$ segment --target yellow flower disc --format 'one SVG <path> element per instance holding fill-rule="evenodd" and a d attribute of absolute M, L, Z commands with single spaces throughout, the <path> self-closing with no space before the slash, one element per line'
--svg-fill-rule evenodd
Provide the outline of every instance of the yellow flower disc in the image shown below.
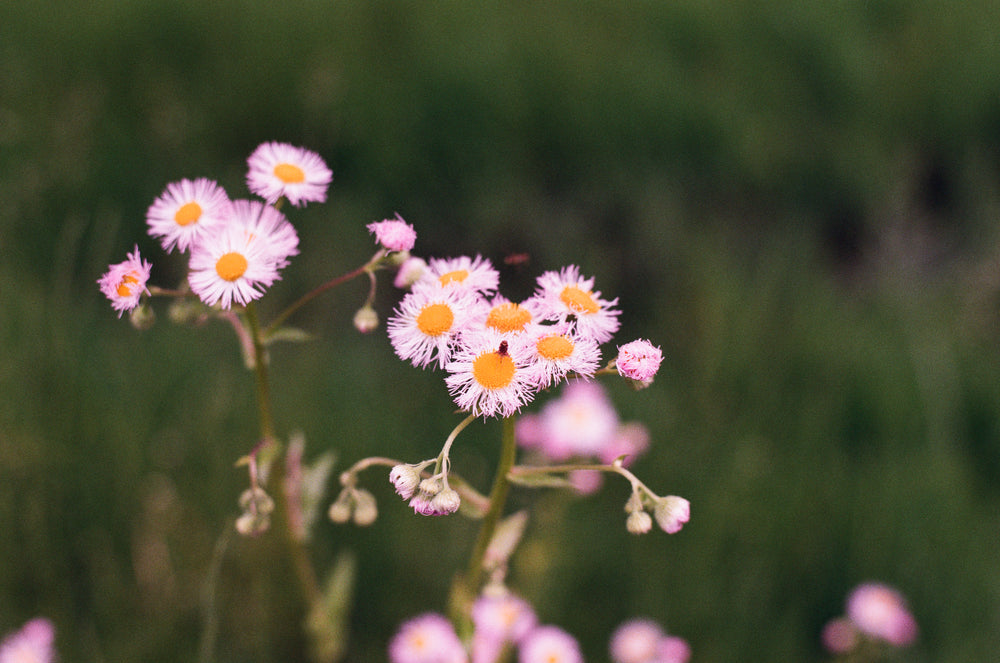
<path fill-rule="evenodd" d="M 305 173 L 301 168 L 295 165 L 286 163 L 282 163 L 275 166 L 273 172 L 276 177 L 287 184 L 301 183 L 305 181 Z"/>
<path fill-rule="evenodd" d="M 417 317 L 416 323 L 419 330 L 423 333 L 430 336 L 438 336 L 450 330 L 454 321 L 454 314 L 450 307 L 446 304 L 440 303 L 435 303 L 424 306 Z"/>
<path fill-rule="evenodd" d="M 530 312 L 526 309 L 515 303 L 504 303 L 492 308 L 486 321 L 486 325 L 502 332 L 522 331 L 526 325 L 530 322 L 532 317 Z"/>
<path fill-rule="evenodd" d="M 574 349 L 573 343 L 563 336 L 547 336 L 538 341 L 536 348 L 539 355 L 544 358 L 550 360 L 556 360 L 565 358 L 571 355 Z"/>
<path fill-rule="evenodd" d="M 463 281 L 468 277 L 469 273 L 467 270 L 462 269 L 446 273 L 440 276 L 439 279 L 441 285 L 447 285 L 452 282 L 459 283 Z"/>
<path fill-rule="evenodd" d="M 223 279 L 231 282 L 241 277 L 245 272 L 248 266 L 246 258 L 241 254 L 234 252 L 230 252 L 220 257 L 216 264 L 216 273 Z"/>
<path fill-rule="evenodd" d="M 185 226 L 198 221 L 202 213 L 202 208 L 197 202 L 191 201 L 180 207 L 176 212 L 174 216 L 175 222 L 180 226 Z"/>
<path fill-rule="evenodd" d="M 483 388 L 491 390 L 500 389 L 509 385 L 514 377 L 516 369 L 514 362 L 509 355 L 491 351 L 481 354 L 474 360 L 472 369 L 474 378 Z"/>
<path fill-rule="evenodd" d="M 590 292 L 585 291 L 575 286 L 567 286 L 563 290 L 560 296 L 561 301 L 568 307 L 577 312 L 591 314 L 595 313 L 599 310 L 599 306 Z"/>

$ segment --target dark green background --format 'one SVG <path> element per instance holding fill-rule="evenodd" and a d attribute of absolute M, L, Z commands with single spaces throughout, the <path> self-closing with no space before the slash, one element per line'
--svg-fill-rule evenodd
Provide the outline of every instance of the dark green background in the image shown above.
<path fill-rule="evenodd" d="M 245 159 L 260 142 L 278 139 L 318 151 L 336 173 L 328 204 L 289 211 L 303 250 L 260 305 L 266 318 L 311 286 L 363 263 L 374 248 L 364 224 L 399 213 L 419 230 L 416 252 L 426 256 L 530 254 L 526 267 L 504 270 L 502 288 L 511 298 L 527 295 L 538 273 L 575 263 L 623 308 L 620 342 L 643 336 L 662 346 L 666 361 L 653 387 L 639 394 L 609 383 L 623 418 L 648 424 L 654 446 L 634 467 L 652 488 L 690 498 L 693 518 L 679 535 L 624 533 L 624 481 L 580 502 L 556 493 L 514 492 L 513 503 L 534 507 L 527 541 L 514 560 L 510 580 L 548 621 L 577 635 L 589 660 L 606 660 L 607 637 L 628 616 L 648 615 L 691 642 L 695 661 L 823 661 L 818 634 L 855 584 L 876 578 L 908 596 L 922 633 L 900 660 L 982 662 L 1000 650 L 1000 414 L 997 220 L 1000 201 L 1000 5 L 989 1 L 675 2 L 36 2 L 0 9 L 0 631 L 39 614 L 53 618 L 65 661 L 193 661 L 202 632 L 202 593 L 216 541 L 235 513 L 246 475 L 232 466 L 258 435 L 251 380 L 227 326 L 171 326 L 159 301 L 157 326 L 142 333 L 116 317 L 94 281 L 136 244 L 154 262 L 153 283 L 174 286 L 185 268 L 145 234 L 144 211 L 170 181 L 207 175 L 244 197 Z M 318 340 L 273 351 L 273 387 L 279 432 L 305 431 L 311 457 L 332 448 L 341 469 L 365 455 L 386 454 L 414 461 L 434 455 L 457 419 L 439 374 L 419 371 L 396 360 L 382 331 L 362 338 L 349 324 L 366 286 L 352 282 L 295 317 Z M 349 661 L 379 660 L 401 619 L 443 607 L 451 574 L 466 560 L 475 528 L 468 520 L 418 518 L 393 494 L 382 472 L 364 475 L 383 513 L 369 530 L 321 524 L 313 546 L 320 569 L 346 550 L 358 555 L 358 582 Z M 217 589 L 218 662 L 294 661 L 302 658 L 295 594 L 274 544 L 234 539 L 223 555 Z M 454 450 L 455 467 L 485 489 L 498 444 L 499 426 L 470 426 Z M 386 286 L 376 303 L 384 319 L 399 296 Z"/>

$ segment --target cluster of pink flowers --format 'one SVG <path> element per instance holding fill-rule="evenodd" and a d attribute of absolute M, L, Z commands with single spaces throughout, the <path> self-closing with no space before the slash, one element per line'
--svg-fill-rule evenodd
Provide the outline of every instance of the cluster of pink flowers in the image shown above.
<path fill-rule="evenodd" d="M 53 624 L 46 618 L 35 618 L 23 625 L 22 628 L 7 635 L 0 643 L 0 663 L 49 663 L 56 659 L 55 646 L 55 630 Z"/>
<path fill-rule="evenodd" d="M 902 595 L 896 590 L 882 583 L 865 583 L 855 588 L 848 597 L 846 604 L 846 615 L 828 621 L 823 630 L 822 641 L 829 652 L 836 654 L 847 654 L 855 650 L 865 638 L 888 644 L 894 647 L 908 646 L 916 640 L 919 628 Z"/>
<path fill-rule="evenodd" d="M 531 605 L 519 597 L 504 591 L 480 596 L 472 606 L 473 634 L 469 652 L 465 647 L 446 618 L 436 613 L 426 613 L 404 623 L 389 644 L 389 659 L 391 663 L 497 663 L 509 649 L 516 649 L 519 663 L 582 663 L 583 659 L 576 638 L 554 625 L 540 625 Z"/>
<path fill-rule="evenodd" d="M 148 209 L 146 218 L 149 234 L 159 240 L 165 251 L 189 251 L 189 287 L 207 305 L 227 309 L 235 304 L 244 305 L 261 296 L 280 276 L 280 272 L 298 252 L 298 234 L 277 206 L 282 198 L 297 206 L 325 200 L 332 173 L 320 157 L 313 152 L 284 143 L 268 142 L 259 146 L 248 159 L 247 183 L 249 190 L 265 200 L 232 200 L 217 182 L 204 178 L 172 182 Z M 137 307 L 143 294 L 148 294 L 147 285 L 151 264 L 141 259 L 137 248 L 126 261 L 111 266 L 97 283 L 120 315 Z"/>
<path fill-rule="evenodd" d="M 627 621 L 618 627 L 612 635 L 609 646 L 610 657 L 613 663 L 687 663 L 691 655 L 690 645 L 683 638 L 667 634 L 658 623 L 649 619 L 641 618 Z"/>
<path fill-rule="evenodd" d="M 396 282 L 411 287 L 388 322 L 389 337 L 397 356 L 422 368 L 434 365 L 448 372 L 445 382 L 458 407 L 481 417 L 511 416 L 532 400 L 537 392 L 565 380 L 570 375 L 590 377 L 599 369 L 601 360 L 600 345 L 610 340 L 619 327 L 617 300 L 606 300 L 594 288 L 594 279 L 582 277 L 576 265 L 540 275 L 534 295 L 521 302 L 513 302 L 498 294 L 499 273 L 486 258 L 465 256 L 451 259 L 432 259 L 424 264 L 405 263 Z M 646 341 L 631 342 L 618 370 L 624 375 L 648 385 L 659 366 L 659 350 Z"/>

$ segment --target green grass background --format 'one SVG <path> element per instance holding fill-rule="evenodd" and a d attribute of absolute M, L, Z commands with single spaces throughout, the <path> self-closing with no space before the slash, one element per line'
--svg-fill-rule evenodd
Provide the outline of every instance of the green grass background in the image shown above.
<path fill-rule="evenodd" d="M 630 537 L 624 531 L 625 483 L 612 481 L 586 500 L 516 491 L 512 503 L 534 508 L 526 543 L 514 558 L 510 579 L 541 616 L 578 636 L 588 660 L 605 660 L 608 634 L 628 616 L 648 615 L 691 642 L 695 661 L 821 661 L 820 630 L 856 583 L 881 579 L 905 592 L 922 632 L 900 661 L 991 661 L 1000 647 L 1000 335 L 997 213 L 1000 200 L 1000 5 L 989 1 L 667 2 L 55 2 L 40 0 L 0 11 L 0 631 L 42 614 L 55 620 L 63 661 L 194 661 L 204 630 L 204 595 L 216 543 L 235 515 L 246 474 L 232 466 L 258 435 L 252 385 L 230 330 L 218 322 L 191 329 L 160 321 L 143 333 L 116 318 L 94 281 L 136 244 L 154 262 L 153 283 L 171 287 L 185 268 L 145 234 L 144 211 L 170 181 L 208 175 L 243 197 L 245 159 L 259 142 L 277 139 L 317 150 L 336 172 L 328 203 L 290 211 L 303 250 L 260 305 L 266 317 L 318 282 L 362 264 L 374 247 L 363 225 L 399 212 L 419 230 L 417 252 L 425 256 L 530 254 L 530 264 L 503 272 L 504 293 L 523 297 L 540 272 L 575 263 L 623 307 L 621 341 L 647 336 L 664 349 L 665 363 L 653 387 L 640 393 L 609 384 L 623 418 L 648 424 L 654 446 L 634 467 L 650 487 L 689 498 L 693 518 L 680 534 Z M 294 320 L 319 338 L 272 352 L 273 388 L 279 432 L 304 431 L 311 457 L 333 449 L 340 469 L 367 455 L 386 454 L 414 461 L 433 455 L 456 421 L 439 373 L 421 372 L 395 359 L 383 332 L 361 337 L 349 325 L 365 286 L 355 282 L 325 297 Z M 386 643 L 402 619 L 444 606 L 450 577 L 467 557 L 476 529 L 468 520 L 416 518 L 374 470 L 364 482 L 378 497 L 382 516 L 367 530 L 321 523 L 312 550 L 321 570 L 346 551 L 357 555 L 357 593 L 350 619 L 350 661 L 384 660 Z M 217 662 L 304 661 L 296 596 L 278 547 L 267 539 L 229 541 L 214 584 Z M 454 466 L 485 489 L 500 438 L 498 425 L 477 423 L 460 436 Z M 376 304 L 385 318 L 399 296 L 386 286 Z"/>

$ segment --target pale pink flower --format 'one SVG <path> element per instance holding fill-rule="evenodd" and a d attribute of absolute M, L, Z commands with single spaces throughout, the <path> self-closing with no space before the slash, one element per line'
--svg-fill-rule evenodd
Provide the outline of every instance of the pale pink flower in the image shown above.
<path fill-rule="evenodd" d="M 686 640 L 677 636 L 670 635 L 666 635 L 658 641 L 655 663 L 687 663 L 691 656 L 691 650 L 690 646 Z"/>
<path fill-rule="evenodd" d="M 614 436 L 610 442 L 603 447 L 597 455 L 601 462 L 609 464 L 624 456 L 623 465 L 628 467 L 635 458 L 648 450 L 650 442 L 649 432 L 646 426 L 639 422 L 625 422 L 619 425 Z"/>
<path fill-rule="evenodd" d="M 491 328 L 503 333 L 519 333 L 524 332 L 534 317 L 532 311 L 526 306 L 511 301 L 501 295 L 497 295 L 490 301 L 489 306 L 485 311 L 486 315 L 483 323 L 485 327 Z"/>
<path fill-rule="evenodd" d="M 471 616 L 477 634 L 504 642 L 519 642 L 537 623 L 537 618 L 531 605 L 523 599 L 509 592 L 496 595 L 480 595 L 473 604 Z"/>
<path fill-rule="evenodd" d="M 543 319 L 560 322 L 570 322 L 581 336 L 592 338 L 599 344 L 610 340 L 619 327 L 618 317 L 621 312 L 615 308 L 618 300 L 606 300 L 601 297 L 601 293 L 593 290 L 594 279 L 581 277 L 577 266 L 566 266 L 558 272 L 552 271 L 546 272 L 537 279 L 537 287 L 532 299 L 537 303 L 539 314 Z"/>
<path fill-rule="evenodd" d="M 635 381 L 644 386 L 651 384 L 662 362 L 662 352 L 659 347 L 653 345 L 647 340 L 639 339 L 618 347 L 619 353 L 615 364 L 620 375 Z"/>
<path fill-rule="evenodd" d="M 422 368 L 434 362 L 443 367 L 449 361 L 459 334 L 469 329 L 472 322 L 479 314 L 482 304 L 474 294 L 455 289 L 447 289 L 438 287 L 413 290 L 405 296 L 387 322 L 387 329 L 390 341 L 397 355 L 402 359 L 410 361 L 413 365 Z"/>
<path fill-rule="evenodd" d="M 409 289 L 420 280 L 427 268 L 427 264 L 422 258 L 415 256 L 409 256 L 399 267 L 393 281 L 393 285 L 397 288 L 402 289 Z"/>
<path fill-rule="evenodd" d="M 405 499 L 410 499 L 414 494 L 421 481 L 419 468 L 409 464 L 400 464 L 393 467 L 389 474 L 389 479 L 398 494 Z"/>
<path fill-rule="evenodd" d="M 519 663 L 583 663 L 583 658 L 576 640 L 572 636 L 556 626 L 547 625 L 535 628 L 521 642 L 519 648 Z"/>
<path fill-rule="evenodd" d="M 611 658 L 614 663 L 650 663 L 656 656 L 658 642 L 665 634 L 660 625 L 650 619 L 633 619 L 623 623 L 613 632 L 609 645 L 609 650 Z"/>
<path fill-rule="evenodd" d="M 46 618 L 35 618 L 24 624 L 21 629 L 7 635 L 0 644 L 0 663 L 49 663 L 55 659 L 55 630 L 53 624 Z"/>
<path fill-rule="evenodd" d="M 597 457 L 605 447 L 614 440 L 619 424 L 618 415 L 604 388 L 596 382 L 579 380 L 566 383 L 559 397 L 548 402 L 540 411 L 541 423 L 545 431 L 538 448 L 551 460 L 562 461 L 575 456 Z"/>
<path fill-rule="evenodd" d="M 264 142 L 248 158 L 247 184 L 250 191 L 260 196 L 272 205 L 284 196 L 293 206 L 303 206 L 308 202 L 325 202 L 329 185 L 332 180 L 332 173 L 320 156 L 314 152 L 285 143 L 273 142 Z"/>
<path fill-rule="evenodd" d="M 457 512 L 461 504 L 460 495 L 453 489 L 449 487 L 444 487 L 433 493 L 421 490 L 409 500 L 409 505 L 416 513 L 427 516 L 436 516 L 449 515 Z"/>
<path fill-rule="evenodd" d="M 863 632 L 871 636 L 882 639 L 894 646 L 906 646 L 916 640 L 918 627 L 901 593 L 885 585 L 880 583 L 867 583 L 859 586 L 852 591 L 847 601 L 847 617 Z"/>
<path fill-rule="evenodd" d="M 485 417 L 498 416 L 509 417 L 532 400 L 538 389 L 537 369 L 532 368 L 530 350 L 522 335 L 505 335 L 491 329 L 464 334 L 450 361 L 444 367 L 450 374 L 445 381 L 451 395 L 460 409 Z"/>
<path fill-rule="evenodd" d="M 280 278 L 279 270 L 287 265 L 289 257 L 298 253 L 298 238 L 294 228 L 279 211 L 258 201 L 237 200 L 232 203 L 233 218 L 230 222 L 191 248 L 189 282 L 192 290 L 205 303 L 211 306 L 217 303 L 227 310 L 234 302 L 243 305 L 262 296 L 264 291 Z"/>
<path fill-rule="evenodd" d="M 467 663 L 468 659 L 466 652 L 451 623 L 444 616 L 434 613 L 428 613 L 413 618 L 405 622 L 389 643 L 388 651 L 390 663 Z"/>
<path fill-rule="evenodd" d="M 669 534 L 675 533 L 681 530 L 684 524 L 690 520 L 690 502 L 684 498 L 670 495 L 659 499 L 654 508 L 654 518 L 662 530 Z"/>
<path fill-rule="evenodd" d="M 193 181 L 185 179 L 167 185 L 165 190 L 148 209 L 146 219 L 150 235 L 159 238 L 164 249 L 169 253 L 176 246 L 178 250 L 184 251 L 204 237 L 214 229 L 228 222 L 230 201 L 228 195 L 217 182 L 204 178 L 199 178 Z"/>
<path fill-rule="evenodd" d="M 412 225 L 408 224 L 397 214 L 396 219 L 387 219 L 367 225 L 367 229 L 375 235 L 376 241 L 389 251 L 399 252 L 411 250 L 415 244 L 416 232 Z"/>
<path fill-rule="evenodd" d="M 499 274 L 489 260 L 478 255 L 473 258 L 466 256 L 445 259 L 433 258 L 428 261 L 428 267 L 424 272 L 420 281 L 414 284 L 414 288 L 439 287 L 477 293 L 484 296 L 492 295 L 497 289 L 499 282 Z"/>
<path fill-rule="evenodd" d="M 592 377 L 599 366 L 601 355 L 597 342 L 590 338 L 571 332 L 565 326 L 533 325 L 528 328 L 528 332 L 531 336 L 533 360 L 539 369 L 539 378 L 541 387 L 546 388 L 563 380 L 567 375 L 574 374 L 585 377 Z"/>
<path fill-rule="evenodd" d="M 119 312 L 119 318 L 126 311 L 130 311 L 138 305 L 142 295 L 148 293 L 146 286 L 151 270 L 151 264 L 147 261 L 142 260 L 137 245 L 132 253 L 127 254 L 127 260 L 118 264 L 110 265 L 108 270 L 97 282 L 101 291 L 111 302 L 114 309 Z"/>

